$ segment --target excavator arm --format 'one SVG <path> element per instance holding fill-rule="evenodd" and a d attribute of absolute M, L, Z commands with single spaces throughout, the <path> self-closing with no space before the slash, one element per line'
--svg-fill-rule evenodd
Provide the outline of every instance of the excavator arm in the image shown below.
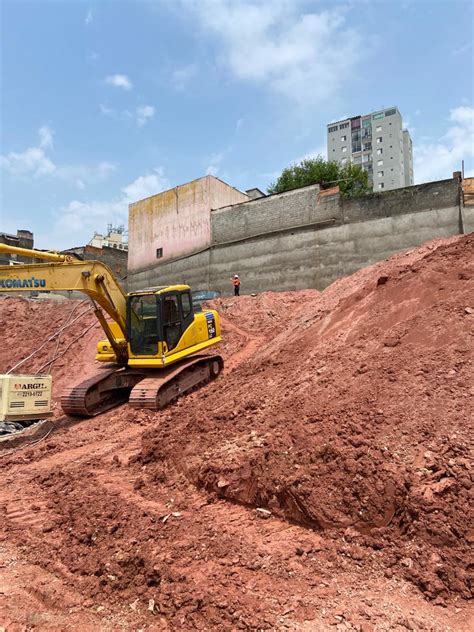
<path fill-rule="evenodd" d="M 0 244 L 0 253 L 9 253 L 41 260 L 45 263 L 32 263 L 0 266 L 0 292 L 49 291 L 79 291 L 89 296 L 94 304 L 94 311 L 114 351 L 119 364 L 126 364 L 128 359 L 126 336 L 126 297 L 122 288 L 109 268 L 103 263 L 96 261 L 81 261 L 69 255 L 26 249 Z M 106 312 L 119 327 L 111 327 L 102 310 Z"/>

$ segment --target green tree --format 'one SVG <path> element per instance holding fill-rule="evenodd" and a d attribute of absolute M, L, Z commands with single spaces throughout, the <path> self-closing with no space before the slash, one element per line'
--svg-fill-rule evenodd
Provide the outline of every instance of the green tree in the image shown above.
<path fill-rule="evenodd" d="M 366 193 L 369 189 L 367 173 L 358 165 L 348 164 L 342 165 L 335 161 L 326 161 L 320 155 L 315 158 L 305 159 L 284 169 L 276 181 L 269 186 L 267 190 L 268 194 L 281 193 L 288 190 L 318 183 L 323 189 L 338 185 L 343 197 L 352 197 Z"/>

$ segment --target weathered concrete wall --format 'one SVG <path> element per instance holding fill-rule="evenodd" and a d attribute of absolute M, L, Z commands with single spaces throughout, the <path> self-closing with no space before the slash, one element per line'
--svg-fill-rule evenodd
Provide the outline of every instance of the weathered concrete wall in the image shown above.
<path fill-rule="evenodd" d="M 459 218 L 459 208 L 448 208 L 344 224 L 328 227 L 318 230 L 306 229 L 248 240 L 222 247 L 213 248 L 211 254 L 210 288 L 224 292 L 229 292 L 229 274 L 238 273 L 242 281 L 241 293 L 258 292 L 270 289 L 281 290 L 301 289 L 311 287 L 323 289 L 339 278 L 389 256 L 398 251 L 419 245 L 427 240 L 456 234 Z"/>
<path fill-rule="evenodd" d="M 121 279 L 127 276 L 127 262 L 128 254 L 126 250 L 119 250 L 119 249 L 106 246 L 99 248 L 89 245 L 64 250 L 63 252 L 77 255 L 81 260 L 97 260 L 106 264 L 113 272 L 117 278 Z"/>
<path fill-rule="evenodd" d="M 340 216 L 341 212 L 337 202 L 339 195 L 334 196 L 337 203 L 329 204 L 327 195 L 321 196 L 319 184 L 299 189 L 257 199 L 243 203 L 217 209 L 212 211 L 211 222 L 211 228 L 212 244 L 222 244 L 239 239 L 252 237 L 270 232 L 323 222 Z"/>
<path fill-rule="evenodd" d="M 425 210 L 431 210 L 458 207 L 460 200 L 459 182 L 453 179 L 445 180 L 418 185 L 376 194 L 374 193 L 357 199 L 340 201 L 343 211 L 345 222 L 362 221 L 379 217 L 386 217 L 419 212 Z"/>
<path fill-rule="evenodd" d="M 462 186 L 463 188 L 463 197 L 462 220 L 464 231 L 466 233 L 474 231 L 474 177 L 464 179 Z"/>
<path fill-rule="evenodd" d="M 237 273 L 242 278 L 242 293 L 258 292 L 266 290 L 287 290 L 313 287 L 322 289 L 338 278 L 404 249 L 415 247 L 428 240 L 458 234 L 462 231 L 459 186 L 455 180 L 447 180 L 369 196 L 354 200 L 343 200 L 333 192 L 318 193 L 317 187 L 309 187 L 277 196 L 271 196 L 212 211 L 211 216 L 212 245 L 198 254 L 157 267 L 139 275 L 129 276 L 129 286 L 136 288 L 153 285 L 181 282 L 189 283 L 197 289 L 214 289 L 226 293 L 231 291 L 230 276 Z"/>
<path fill-rule="evenodd" d="M 200 250 L 210 245 L 210 209 L 247 200 L 248 196 L 211 175 L 205 177 L 134 203 L 129 206 L 129 249 L 128 270 L 132 274 L 146 269 L 150 267 Z M 162 249 L 162 257 L 157 259 L 157 249 Z"/>
<path fill-rule="evenodd" d="M 202 251 L 180 259 L 167 262 L 158 266 L 154 266 L 128 275 L 127 282 L 127 287 L 129 291 L 151 287 L 162 286 L 182 283 L 191 285 L 195 289 L 206 289 L 213 286 L 209 277 L 210 271 L 210 247 Z"/>

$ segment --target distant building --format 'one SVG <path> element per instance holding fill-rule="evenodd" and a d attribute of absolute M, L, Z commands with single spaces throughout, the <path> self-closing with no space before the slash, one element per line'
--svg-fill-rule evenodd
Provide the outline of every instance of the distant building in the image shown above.
<path fill-rule="evenodd" d="M 33 233 L 27 230 L 17 230 L 17 234 L 13 235 L 0 232 L 0 243 L 15 247 L 30 249 L 33 249 L 34 239 Z M 5 253 L 0 253 L 0 265 L 14 265 L 25 262 L 31 263 L 32 259 L 15 254 Z"/>
<path fill-rule="evenodd" d="M 198 252 L 207 253 L 212 241 L 211 230 L 211 217 L 213 209 L 249 200 L 249 196 L 212 175 L 208 175 L 187 183 L 138 201 L 129 205 L 129 242 L 130 246 L 128 264 L 129 273 L 152 271 L 158 263 L 163 264 L 169 261 L 183 258 Z"/>
<path fill-rule="evenodd" d="M 89 245 L 85 245 L 61 251 L 66 254 L 71 254 L 82 260 L 87 260 L 100 261 L 106 264 L 113 272 L 118 279 L 122 279 L 126 277 L 127 273 L 127 269 L 128 251 L 122 248 L 105 246 L 100 248 Z"/>
<path fill-rule="evenodd" d="M 413 172 L 413 157 L 412 142 L 408 130 L 403 129 L 402 118 L 398 108 L 394 107 L 385 110 L 349 118 L 327 125 L 327 138 L 328 160 L 334 160 L 342 164 L 350 162 L 361 165 L 368 174 L 369 182 L 374 191 L 390 190 L 413 185 L 414 181 Z"/>
<path fill-rule="evenodd" d="M 111 224 L 109 224 L 107 230 L 107 234 L 105 235 L 96 232 L 88 245 L 97 248 L 107 247 L 122 250 L 128 250 L 128 243 L 125 239 L 124 235 L 125 231 L 124 226 L 115 227 Z"/>
<path fill-rule="evenodd" d="M 252 188 L 245 191 L 246 195 L 251 199 L 256 199 L 267 196 L 267 195 L 258 188 L 257 187 L 253 188 Z"/>

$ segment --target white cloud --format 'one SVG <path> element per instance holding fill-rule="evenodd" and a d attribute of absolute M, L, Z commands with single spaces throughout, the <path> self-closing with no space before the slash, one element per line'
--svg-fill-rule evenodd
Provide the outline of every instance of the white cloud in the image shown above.
<path fill-rule="evenodd" d="M 451 110 L 449 117 L 450 124 L 445 134 L 436 141 L 418 143 L 414 142 L 414 176 L 417 183 L 450 178 L 453 171 L 461 170 L 461 160 L 470 161 L 474 160 L 474 107 L 460 106 Z M 472 169 L 468 168 L 466 172 L 466 176 L 472 175 Z"/>
<path fill-rule="evenodd" d="M 99 108 L 102 114 L 106 115 L 107 116 L 114 116 L 116 115 L 116 111 L 108 107 L 103 104 L 99 104 Z"/>
<path fill-rule="evenodd" d="M 324 142 L 319 145 L 298 158 L 293 162 L 298 163 L 307 159 L 312 159 L 316 158 L 320 156 L 327 160 L 327 144 Z"/>
<path fill-rule="evenodd" d="M 87 183 L 95 183 L 105 181 L 110 174 L 116 170 L 116 165 L 107 161 L 103 161 L 95 165 L 90 166 L 84 165 L 68 165 L 58 166 L 55 173 L 55 176 L 67 182 L 72 182 L 80 189 L 84 189 Z"/>
<path fill-rule="evenodd" d="M 171 81 L 176 90 L 184 90 L 189 81 L 197 74 L 197 67 L 195 64 L 191 64 L 184 67 L 174 70 L 171 77 Z"/>
<path fill-rule="evenodd" d="M 346 26 L 344 8 L 338 8 L 309 13 L 300 13 L 301 3 L 285 0 L 275 0 L 261 3 L 253 0 L 238 2 L 234 0 L 196 0 L 191 4 L 203 29 L 213 34 L 221 45 L 219 61 L 227 66 L 238 80 L 251 81 L 266 86 L 300 104 L 312 105 L 332 99 L 343 87 L 347 88 L 347 82 L 354 73 L 354 68 L 361 58 L 362 42 L 356 31 Z"/>
<path fill-rule="evenodd" d="M 132 89 L 133 85 L 131 81 L 127 75 L 119 74 L 110 75 L 105 78 L 105 82 L 110 85 L 121 88 L 128 91 Z"/>
<path fill-rule="evenodd" d="M 137 178 L 128 185 L 121 189 L 121 194 L 110 200 L 101 200 L 85 201 L 73 200 L 65 207 L 61 208 L 57 214 L 56 232 L 60 233 L 67 228 L 70 235 L 72 231 L 76 232 L 78 243 L 88 241 L 92 235 L 93 231 L 110 222 L 119 223 L 127 223 L 129 204 L 158 193 L 170 187 L 170 185 L 161 167 L 156 167 L 152 172 Z"/>
<path fill-rule="evenodd" d="M 31 175 L 36 178 L 44 175 L 53 174 L 56 170 L 56 166 L 45 154 L 44 150 L 40 147 L 31 147 L 22 152 L 11 152 L 5 156 L 0 156 L 0 166 L 12 175 L 19 176 L 24 176 Z"/>
<path fill-rule="evenodd" d="M 149 197 L 164 190 L 170 186 L 169 182 L 164 175 L 164 170 L 160 167 L 153 169 L 153 173 L 148 174 L 139 177 L 130 184 L 123 188 L 122 191 L 124 193 L 127 204 Z"/>
<path fill-rule="evenodd" d="M 141 106 L 136 108 L 136 121 L 138 126 L 144 126 L 150 119 L 154 117 L 155 111 L 155 107 L 148 105 L 144 105 L 146 106 Z"/>
<path fill-rule="evenodd" d="M 86 182 L 97 182 L 105 179 L 117 167 L 112 163 L 104 161 L 92 166 L 82 165 L 64 165 L 56 164 L 45 152 L 53 148 L 54 130 L 47 126 L 42 126 L 38 131 L 39 138 L 37 146 L 27 148 L 22 152 L 12 152 L 0 157 L 0 166 L 11 175 L 24 178 L 32 177 L 37 178 L 44 176 L 54 177 L 74 184 L 80 188 L 84 188 Z"/>
<path fill-rule="evenodd" d="M 50 175 L 56 172 L 57 168 L 53 161 L 46 155 L 45 149 L 51 149 L 53 145 L 53 130 L 46 126 L 42 126 L 38 131 L 39 140 L 37 146 L 30 147 L 21 152 L 11 152 L 6 155 L 0 156 L 0 166 L 6 171 L 12 175 L 17 176 L 32 176 L 36 178 L 46 175 Z"/>
<path fill-rule="evenodd" d="M 86 26 L 89 26 L 93 21 L 94 17 L 92 9 L 89 9 L 86 15 L 84 22 Z"/>
<path fill-rule="evenodd" d="M 101 161 L 97 166 L 97 170 L 98 174 L 102 177 L 106 177 L 107 176 L 111 173 L 116 170 L 116 164 L 105 161 Z"/>
<path fill-rule="evenodd" d="M 208 166 L 206 170 L 206 175 L 212 175 L 217 176 L 221 166 L 224 157 L 226 152 L 221 152 L 219 153 L 213 153 L 210 157 Z"/>
<path fill-rule="evenodd" d="M 99 104 L 99 108 L 102 114 L 117 120 L 127 120 L 133 119 L 139 127 L 143 126 L 153 118 L 156 110 L 153 106 L 149 105 L 140 106 L 136 107 L 134 111 L 126 110 L 118 110 L 107 106 L 103 104 Z"/>
<path fill-rule="evenodd" d="M 414 135 L 416 130 L 416 129 L 412 124 L 410 116 L 406 116 L 403 122 L 403 128 L 408 130 L 412 139 Z"/>
<path fill-rule="evenodd" d="M 451 54 L 454 56 L 459 56 L 464 55 L 464 54 L 469 52 L 472 48 L 472 42 L 468 42 L 454 49 L 453 49 Z"/>
<path fill-rule="evenodd" d="M 54 130 L 53 130 L 47 126 L 42 126 L 38 131 L 40 139 L 40 144 L 39 142 L 41 148 L 53 148 L 53 142 Z"/>

